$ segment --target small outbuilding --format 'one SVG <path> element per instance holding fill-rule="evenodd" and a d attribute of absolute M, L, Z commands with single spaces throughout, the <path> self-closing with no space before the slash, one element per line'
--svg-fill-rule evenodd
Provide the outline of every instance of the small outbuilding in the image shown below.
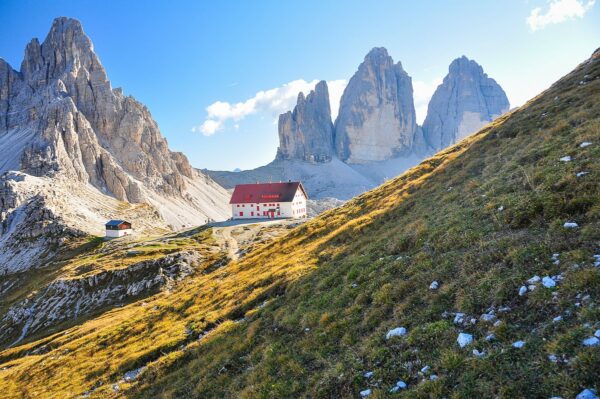
<path fill-rule="evenodd" d="M 267 183 L 245 184 L 236 185 L 230 201 L 233 219 L 282 218 L 303 218 L 307 217 L 307 208 L 306 208 L 308 196 L 301 182 L 290 182 L 284 183 Z"/>
<path fill-rule="evenodd" d="M 106 237 L 115 238 L 130 235 L 132 234 L 132 224 L 124 220 L 110 220 L 105 224 L 106 232 Z"/>

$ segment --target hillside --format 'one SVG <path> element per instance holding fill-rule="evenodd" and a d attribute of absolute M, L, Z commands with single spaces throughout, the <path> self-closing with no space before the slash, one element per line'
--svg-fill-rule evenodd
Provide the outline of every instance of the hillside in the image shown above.
<path fill-rule="evenodd" d="M 400 176 L 292 230 L 284 236 L 248 249 L 244 257 L 221 265 L 212 258 L 195 266 L 196 272 L 171 289 L 115 309 L 57 333 L 28 341 L 0 352 L 0 385 L 6 398 L 20 397 L 175 398 L 235 397 L 240 398 L 324 397 L 481 398 L 574 397 L 585 388 L 599 389 L 600 349 L 592 337 L 600 327 L 600 271 L 598 267 L 600 231 L 600 50 L 592 58 L 521 108 L 503 116 L 473 135 L 426 160 Z M 460 332 L 465 343 L 461 349 L 457 342 Z"/>

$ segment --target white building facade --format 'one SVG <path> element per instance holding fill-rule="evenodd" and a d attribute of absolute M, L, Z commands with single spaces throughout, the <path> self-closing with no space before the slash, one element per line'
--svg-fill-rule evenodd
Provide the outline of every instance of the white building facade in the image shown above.
<path fill-rule="evenodd" d="M 106 231 L 105 236 L 108 238 L 116 238 L 131 235 L 133 232 L 131 223 L 123 220 L 111 220 L 105 224 Z"/>
<path fill-rule="evenodd" d="M 302 218 L 307 217 L 307 196 L 305 190 L 300 182 L 289 182 L 287 183 L 267 183 L 245 184 L 236 186 L 230 202 L 232 209 L 232 215 L 233 219 L 260 219 L 267 218 L 271 219 L 280 218 Z"/>

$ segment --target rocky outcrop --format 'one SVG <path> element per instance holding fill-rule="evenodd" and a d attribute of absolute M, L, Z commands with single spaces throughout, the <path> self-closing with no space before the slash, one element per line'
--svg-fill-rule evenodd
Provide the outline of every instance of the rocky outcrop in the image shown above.
<path fill-rule="evenodd" d="M 448 75 L 444 78 L 443 82 L 436 90 L 429 104 L 427 116 L 423 125 L 423 130 L 427 144 L 435 150 L 440 150 L 475 132 L 488 123 L 505 112 L 509 110 L 509 102 L 505 93 L 495 80 L 488 77 L 484 72 L 482 67 L 464 56 L 453 61 L 450 66 Z"/>
<path fill-rule="evenodd" d="M 38 184 L 45 189 L 39 193 L 25 187 L 19 192 L 39 196 L 47 203 L 59 203 L 48 188 L 56 188 L 57 192 L 81 196 L 78 215 L 87 215 L 89 223 L 79 224 L 85 232 L 96 234 L 98 221 L 109 215 L 108 208 L 98 214 L 99 204 L 108 203 L 112 210 L 116 209 L 113 199 L 132 204 L 146 203 L 156 208 L 168 225 L 177 228 L 185 225 L 205 223 L 208 219 L 221 220 L 229 217 L 228 193 L 208 177 L 194 169 L 183 154 L 170 151 L 148 109 L 132 97 L 123 95 L 122 89 L 113 89 L 89 39 L 77 20 L 57 17 L 43 43 L 34 38 L 27 46 L 20 71 L 16 71 L 0 58 L 0 176 L 0 186 L 16 175 L 8 171 L 19 171 L 29 176 L 46 179 L 48 184 Z M 13 268 L 0 258 L 0 270 Z M 92 187 L 106 198 L 100 199 L 86 187 Z M 6 214 L 12 211 L 0 203 L 0 212 Z M 13 223 L 10 231 L 22 231 Z M 112 213 L 110 217 L 125 217 L 125 215 Z M 7 237 L 0 236 L 0 245 Z M 71 218 L 65 218 L 65 223 L 71 223 Z"/>
<path fill-rule="evenodd" d="M 278 150 L 277 159 L 295 159 L 310 162 L 330 162 L 333 154 L 333 125 L 331 119 L 331 113 L 328 88 L 325 81 L 320 81 L 306 98 L 303 93 L 299 93 L 297 103 L 293 111 L 289 111 L 280 115 L 278 124 L 279 140 L 280 144 Z"/>
<path fill-rule="evenodd" d="M 147 108 L 131 97 L 125 97 L 119 89 L 113 90 L 104 69 L 94 51 L 90 39 L 85 35 L 79 21 L 67 18 L 57 18 L 43 44 L 34 38 L 27 46 L 19 74 L 3 61 L 0 65 L 0 107 L 1 111 L 0 136 L 18 134 L 15 130 L 32 129 L 39 133 L 29 142 L 21 157 L 21 170 L 39 176 L 63 171 L 71 177 L 104 189 L 119 199 L 134 202 L 141 202 L 145 200 L 137 181 L 151 188 L 171 195 L 180 194 L 186 189 L 182 176 L 194 179 L 195 175 L 186 158 L 170 152 L 166 141 L 161 135 Z"/>
<path fill-rule="evenodd" d="M 36 332 L 98 311 L 108 306 L 123 304 L 132 299 L 152 294 L 163 288 L 168 288 L 171 284 L 184 278 L 194 271 L 193 265 L 199 262 L 201 256 L 194 252 L 181 252 L 156 259 L 139 262 L 122 269 L 109 270 L 78 278 L 55 280 L 39 291 L 10 308 L 0 322 L 0 343 L 18 342 Z"/>
<path fill-rule="evenodd" d="M 341 98 L 339 112 L 335 125 L 335 145 L 337 156 L 342 160 L 349 163 L 361 163 L 373 161 L 381 161 L 415 152 L 425 151 L 421 130 L 417 127 L 413 98 L 412 80 L 399 63 L 395 64 L 384 48 L 374 48 L 367 55 L 355 74 L 350 80 Z"/>

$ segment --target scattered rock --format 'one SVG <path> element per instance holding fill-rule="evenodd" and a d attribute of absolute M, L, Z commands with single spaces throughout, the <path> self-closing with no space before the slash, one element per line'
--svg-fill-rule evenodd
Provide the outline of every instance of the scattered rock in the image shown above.
<path fill-rule="evenodd" d="M 430 367 L 431 366 L 427 365 L 420 369 L 421 373 L 425 374 L 429 372 L 430 371 Z"/>
<path fill-rule="evenodd" d="M 366 372 L 362 375 L 366 378 L 371 378 L 374 374 L 374 372 L 373 371 L 370 371 Z"/>
<path fill-rule="evenodd" d="M 461 324 L 464 322 L 465 314 L 463 313 L 456 313 L 453 322 L 456 324 Z"/>
<path fill-rule="evenodd" d="M 528 285 L 529 284 L 533 284 L 537 283 L 542 279 L 537 275 L 536 275 L 531 278 L 527 280 Z"/>
<path fill-rule="evenodd" d="M 596 396 L 596 391 L 591 389 L 585 389 L 579 393 L 576 397 L 576 399 L 599 399 L 597 395 Z"/>
<path fill-rule="evenodd" d="M 457 336 L 457 341 L 460 347 L 463 348 L 466 346 L 471 344 L 473 340 L 473 336 L 471 334 L 463 333 L 459 333 L 458 338 Z"/>
<path fill-rule="evenodd" d="M 432 290 L 437 290 L 439 287 L 439 283 L 436 281 L 434 281 L 430 284 L 429 289 Z"/>
<path fill-rule="evenodd" d="M 435 374 L 433 374 L 428 378 L 432 381 L 434 381 L 438 379 L 438 376 Z"/>
<path fill-rule="evenodd" d="M 388 333 L 386 335 L 386 340 L 388 340 L 393 337 L 400 336 L 404 336 L 408 333 L 407 332 L 406 328 L 402 327 L 398 327 L 388 331 Z"/>
<path fill-rule="evenodd" d="M 485 313 L 487 314 L 482 314 L 480 317 L 481 320 L 485 322 L 493 322 L 496 318 L 497 317 L 493 314 L 491 314 Z"/>
<path fill-rule="evenodd" d="M 521 340 L 515 342 L 511 345 L 516 348 L 521 348 L 525 346 L 526 342 Z"/>
<path fill-rule="evenodd" d="M 589 142 L 585 141 L 587 142 L 582 142 L 579 146 L 580 148 L 584 148 L 592 145 L 592 142 Z"/>
<path fill-rule="evenodd" d="M 585 346 L 598 346 L 600 343 L 600 339 L 594 336 L 590 337 L 589 337 L 583 340 L 582 343 Z"/>
<path fill-rule="evenodd" d="M 126 372 L 124 375 L 124 379 L 126 382 L 130 382 L 136 380 L 139 375 L 145 370 L 145 367 L 140 367 L 140 368 Z"/>
<path fill-rule="evenodd" d="M 491 333 L 489 334 L 485 337 L 486 342 L 487 341 L 490 342 L 496 339 L 495 334 Z"/>
<path fill-rule="evenodd" d="M 554 323 L 562 321 L 563 317 L 562 319 L 562 316 L 559 315 L 559 316 L 553 318 L 553 322 L 556 322 Z"/>
<path fill-rule="evenodd" d="M 557 355 L 552 354 L 548 355 L 548 360 L 549 360 L 554 363 L 557 363 L 558 361 L 558 357 L 556 356 Z"/>
<path fill-rule="evenodd" d="M 545 276 L 542 280 L 542 285 L 547 288 L 553 288 L 556 286 L 556 282 L 551 278 L 549 276 Z"/>
<path fill-rule="evenodd" d="M 501 206 L 496 209 L 500 212 L 502 212 L 504 210 L 504 206 Z"/>
<path fill-rule="evenodd" d="M 518 291 L 519 296 L 524 296 L 527 292 L 527 287 L 525 286 L 521 286 L 519 289 L 519 293 Z"/>
<path fill-rule="evenodd" d="M 576 177 L 582 177 L 590 173 L 587 171 L 580 171 L 582 172 L 577 172 L 576 175 Z"/>
<path fill-rule="evenodd" d="M 575 222 L 565 222 L 563 226 L 565 228 L 577 228 L 578 226 L 579 225 Z"/>
<path fill-rule="evenodd" d="M 394 393 L 398 392 L 402 389 L 406 389 L 407 388 L 407 384 L 404 381 L 400 380 L 399 380 L 394 387 L 390 389 L 390 393 Z"/>
<path fill-rule="evenodd" d="M 598 330 L 596 330 L 594 334 L 595 337 L 600 338 L 600 329 Z"/>
<path fill-rule="evenodd" d="M 572 161 L 572 157 L 570 156 L 565 156 L 559 159 L 562 162 L 568 162 Z"/>

